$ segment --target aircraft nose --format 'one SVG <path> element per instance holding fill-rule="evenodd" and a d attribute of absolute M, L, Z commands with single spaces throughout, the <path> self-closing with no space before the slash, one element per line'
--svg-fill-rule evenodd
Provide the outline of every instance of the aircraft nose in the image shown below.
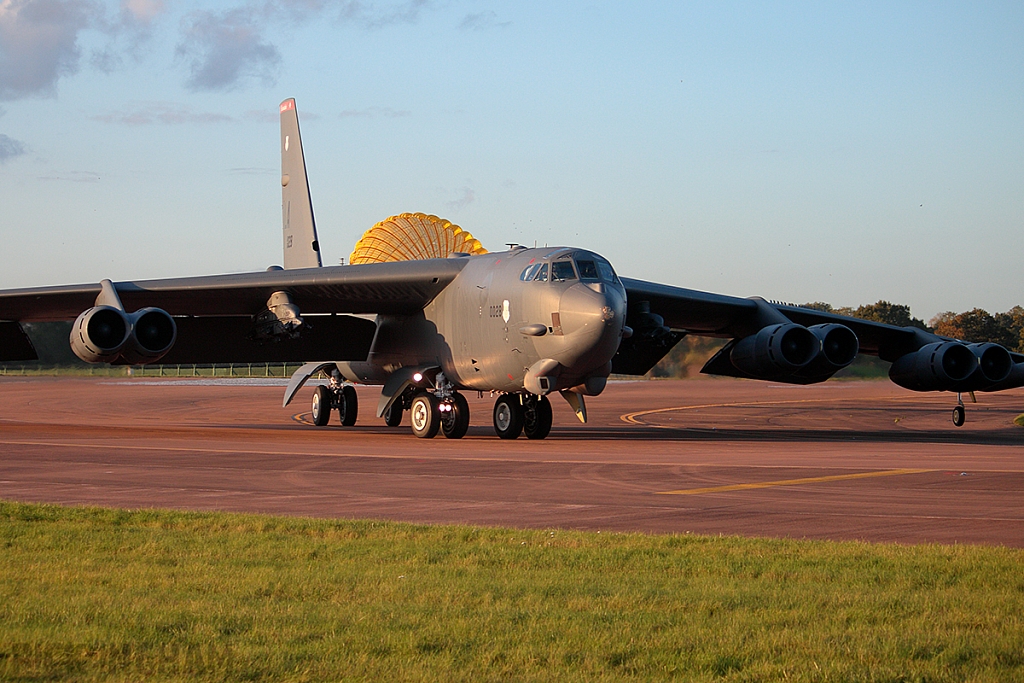
<path fill-rule="evenodd" d="M 607 363 L 617 350 L 625 317 L 626 303 L 624 294 L 619 288 L 603 283 L 584 284 L 580 282 L 570 287 L 562 294 L 559 305 L 560 320 L 563 334 L 573 340 L 572 346 L 582 360 L 587 357 L 587 363 L 598 358 L 597 365 Z"/>

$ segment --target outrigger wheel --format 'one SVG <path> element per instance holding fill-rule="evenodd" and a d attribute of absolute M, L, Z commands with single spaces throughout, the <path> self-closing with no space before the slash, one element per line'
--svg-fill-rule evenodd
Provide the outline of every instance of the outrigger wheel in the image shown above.
<path fill-rule="evenodd" d="M 961 394 L 959 391 L 957 394 L 957 406 L 955 406 L 952 412 L 952 421 L 955 427 L 962 427 L 966 421 L 966 413 Z M 971 394 L 972 399 L 974 398 L 974 394 L 972 391 Z"/>

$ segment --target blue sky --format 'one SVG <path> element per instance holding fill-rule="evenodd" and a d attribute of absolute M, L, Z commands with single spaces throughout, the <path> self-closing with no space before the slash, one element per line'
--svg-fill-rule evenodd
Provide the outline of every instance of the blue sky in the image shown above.
<path fill-rule="evenodd" d="M 165 0 L 0 0 L 0 288 L 257 270 L 280 261 L 279 101 L 296 97 L 324 260 L 336 264 L 373 223 L 406 210 L 434 213 L 462 225 L 493 251 L 510 242 L 584 246 L 606 255 L 623 275 L 735 295 L 851 306 L 883 299 L 910 305 L 918 318 L 980 306 L 995 313 L 1024 301 L 1024 6 L 1019 3 L 603 3 L 274 0 L 211 3 Z"/>

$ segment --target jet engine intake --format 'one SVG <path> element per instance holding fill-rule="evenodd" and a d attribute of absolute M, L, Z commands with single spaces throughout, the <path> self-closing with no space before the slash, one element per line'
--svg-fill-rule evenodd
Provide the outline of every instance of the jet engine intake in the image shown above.
<path fill-rule="evenodd" d="M 1002 382 L 1008 378 L 1013 368 L 1014 364 L 1009 352 L 1002 346 L 994 343 L 976 343 L 967 345 L 978 359 L 978 367 L 972 375 L 960 386 L 953 388 L 959 391 L 973 391 L 982 390 Z"/>
<path fill-rule="evenodd" d="M 176 326 L 172 317 L 160 308 L 143 308 L 127 317 L 132 327 L 130 337 L 122 352 L 122 359 L 125 364 L 143 364 L 155 362 L 168 353 L 176 340 Z"/>
<path fill-rule="evenodd" d="M 964 343 L 953 341 L 941 341 L 927 344 L 916 351 L 903 355 L 892 364 L 889 371 L 889 378 L 899 386 L 915 391 L 972 391 L 966 383 L 979 369 L 979 359 L 975 352 Z"/>
<path fill-rule="evenodd" d="M 820 341 L 820 350 L 808 364 L 801 368 L 795 373 L 794 378 L 809 383 L 821 382 L 831 377 L 837 372 L 851 364 L 859 352 L 859 341 L 855 333 L 848 327 L 838 324 L 821 324 L 807 328 Z"/>
<path fill-rule="evenodd" d="M 794 323 L 783 323 L 766 326 L 756 333 L 738 341 L 730 352 L 730 360 L 736 368 L 754 377 L 762 379 L 770 379 L 791 375 L 808 365 L 821 351 L 821 342 L 817 336 L 807 328 Z"/>
<path fill-rule="evenodd" d="M 144 364 L 157 361 L 170 350 L 176 339 L 176 326 L 172 317 L 160 308 L 144 308 L 130 315 L 112 306 L 98 305 L 85 311 L 75 320 L 70 337 L 70 345 L 75 354 L 84 361 L 91 363 L 105 363 Z"/>
<path fill-rule="evenodd" d="M 75 354 L 85 362 L 94 363 L 112 362 L 118 358 L 130 335 L 129 322 L 123 312 L 114 307 L 101 305 L 89 309 L 80 314 L 73 325 L 70 337 L 70 345 Z"/>

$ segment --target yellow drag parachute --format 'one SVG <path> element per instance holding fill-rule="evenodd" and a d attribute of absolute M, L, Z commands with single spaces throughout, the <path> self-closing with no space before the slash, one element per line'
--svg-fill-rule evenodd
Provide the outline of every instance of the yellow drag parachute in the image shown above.
<path fill-rule="evenodd" d="M 437 216 L 420 213 L 403 213 L 381 221 L 365 232 L 356 244 L 349 258 L 349 263 L 355 265 L 381 262 L 443 258 L 457 252 L 467 253 L 475 255 L 487 253 L 478 240 L 459 226 Z"/>

